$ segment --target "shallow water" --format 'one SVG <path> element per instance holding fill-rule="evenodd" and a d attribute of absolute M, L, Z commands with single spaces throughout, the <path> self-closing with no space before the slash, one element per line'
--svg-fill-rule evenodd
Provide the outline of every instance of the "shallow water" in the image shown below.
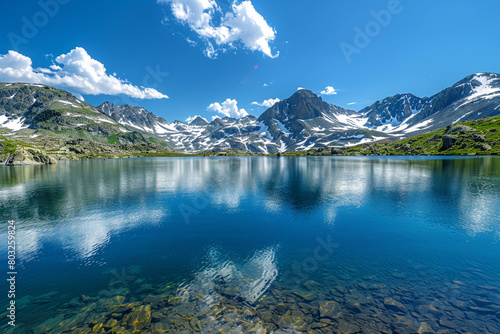
<path fill-rule="evenodd" d="M 0 168 L 0 186 L 1 258 L 7 259 L 7 220 L 15 220 L 17 227 L 16 333 L 153 332 L 273 332 L 409 333 L 441 330 L 445 333 L 500 333 L 500 159 L 495 157 L 475 158 L 432 158 L 238 157 L 234 158 L 190 158 L 66 161 L 55 166 L 34 166 Z M 11 330 L 3 314 L 0 330 Z M 1 305 L 9 305 L 4 292 L 0 295 Z M 6 260 L 1 268 L 7 272 Z"/>

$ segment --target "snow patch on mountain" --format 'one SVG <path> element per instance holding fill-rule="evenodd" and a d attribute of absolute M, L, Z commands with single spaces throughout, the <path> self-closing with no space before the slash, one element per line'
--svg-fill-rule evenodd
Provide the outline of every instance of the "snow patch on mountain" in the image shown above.
<path fill-rule="evenodd" d="M 70 106 L 72 108 L 80 108 L 80 107 L 69 101 L 63 100 L 57 100 L 57 102 Z"/>
<path fill-rule="evenodd" d="M 465 98 L 470 101 L 482 96 L 496 94 L 500 93 L 500 87 L 496 87 L 492 84 L 499 80 L 495 78 L 481 73 L 473 77 L 472 81 L 476 81 L 481 82 L 479 86 L 473 89 L 473 94 Z"/>
<path fill-rule="evenodd" d="M 282 133 L 286 135 L 290 135 L 291 133 L 285 126 L 285 125 L 278 120 L 274 119 L 274 120 L 277 124 L 278 128 L 282 131 Z"/>
<path fill-rule="evenodd" d="M 24 124 L 24 122 L 25 118 L 21 117 L 22 118 L 9 118 L 5 115 L 0 115 L 0 128 L 5 128 L 9 129 L 13 131 L 18 131 L 29 127 L 29 125 Z"/>
<path fill-rule="evenodd" d="M 352 115 L 338 114 L 340 115 L 335 115 L 335 116 L 338 121 L 338 122 L 346 124 L 355 127 L 365 127 L 366 124 L 368 120 L 368 118 L 361 115 Z"/>
<path fill-rule="evenodd" d="M 429 120 L 424 121 L 413 126 L 405 129 L 402 129 L 403 132 L 408 134 L 409 133 L 410 133 L 427 129 L 431 127 L 434 121 L 433 119 L 429 119 Z"/>

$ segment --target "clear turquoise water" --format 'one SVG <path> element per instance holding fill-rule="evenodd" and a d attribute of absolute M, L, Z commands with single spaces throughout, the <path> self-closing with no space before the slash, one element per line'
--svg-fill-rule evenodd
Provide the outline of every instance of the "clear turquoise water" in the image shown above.
<path fill-rule="evenodd" d="M 36 333 L 145 332 L 273 332 L 411 333 L 427 327 L 451 333 L 500 333 L 500 159 L 495 157 L 475 158 L 426 158 L 238 157 L 234 158 L 190 158 L 103 160 L 63 162 L 55 166 L 26 166 L 0 169 L 0 250 L 2 269 L 6 273 L 7 221 L 14 219 L 17 225 L 18 264 L 16 333 Z M 3 316 L 0 330 L 10 331 Z M 0 298 L 2 305 L 7 305 L 6 292 Z"/>

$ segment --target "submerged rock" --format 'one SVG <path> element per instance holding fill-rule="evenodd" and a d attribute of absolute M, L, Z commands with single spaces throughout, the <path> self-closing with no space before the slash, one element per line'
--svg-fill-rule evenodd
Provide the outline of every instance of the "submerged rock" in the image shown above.
<path fill-rule="evenodd" d="M 312 291 L 317 291 L 318 288 L 322 288 L 322 285 L 316 281 L 310 280 L 303 284 L 304 287 Z"/>
<path fill-rule="evenodd" d="M 53 318 L 51 318 L 45 321 L 34 329 L 33 332 L 35 334 L 45 334 L 50 332 L 64 320 L 64 316 L 65 315 L 61 314 Z"/>
<path fill-rule="evenodd" d="M 459 326 L 453 321 L 452 320 L 444 319 L 440 319 L 439 321 L 439 325 L 453 330 L 457 330 Z"/>
<path fill-rule="evenodd" d="M 103 327 L 107 328 L 111 328 L 115 327 L 118 323 L 119 322 L 115 319 L 109 319 L 104 325 L 103 323 Z"/>
<path fill-rule="evenodd" d="M 392 310 L 398 312 L 406 313 L 407 311 L 406 307 L 401 303 L 397 301 L 392 298 L 385 298 L 384 301 L 384 305 L 387 309 Z"/>
<path fill-rule="evenodd" d="M 422 322 L 424 323 L 421 323 L 419 328 L 418 331 L 419 334 L 434 334 L 436 333 L 432 328 L 427 322 Z"/>
<path fill-rule="evenodd" d="M 339 323 L 338 327 L 338 331 L 343 334 L 352 334 L 359 333 L 361 332 L 360 328 L 356 325 L 352 323 L 342 320 L 340 320 Z"/>
<path fill-rule="evenodd" d="M 396 322 L 391 324 L 391 329 L 396 333 L 418 333 L 418 329 L 410 323 L 408 322 Z"/>
<path fill-rule="evenodd" d="M 469 306 L 468 309 L 477 313 L 482 314 L 494 314 L 497 313 L 493 310 L 488 308 L 481 307 L 477 307 Z"/>
<path fill-rule="evenodd" d="M 156 334 L 164 333 L 168 333 L 171 332 L 172 327 L 168 323 L 164 323 L 160 322 L 161 323 L 155 323 L 151 325 L 151 333 Z"/>
<path fill-rule="evenodd" d="M 487 306 L 493 304 L 493 302 L 489 300 L 478 298 L 473 298 L 471 299 L 477 306 L 482 307 Z"/>
<path fill-rule="evenodd" d="M 434 307 L 435 306 L 429 305 L 420 305 L 416 307 L 416 309 L 420 314 L 424 315 L 428 315 L 429 313 L 435 316 L 441 316 L 442 314 L 443 313 Z"/>
<path fill-rule="evenodd" d="M 321 317 L 335 319 L 339 317 L 342 313 L 342 308 L 340 304 L 334 301 L 323 301 L 325 302 L 320 302 L 319 309 L 320 318 Z"/>
<path fill-rule="evenodd" d="M 152 317 L 151 313 L 151 309 L 150 305 L 142 305 L 129 314 L 124 318 L 123 325 L 126 325 L 128 327 L 132 327 L 134 330 L 139 331 L 149 325 Z"/>
<path fill-rule="evenodd" d="M 45 294 L 35 297 L 30 300 L 30 304 L 45 304 L 50 302 L 54 300 L 53 299 L 58 293 L 54 291 L 52 291 Z"/>
<path fill-rule="evenodd" d="M 292 292 L 292 294 L 299 298 L 302 301 L 311 302 L 315 300 L 317 296 L 316 293 L 312 292 L 305 292 L 299 291 L 296 291 Z"/>

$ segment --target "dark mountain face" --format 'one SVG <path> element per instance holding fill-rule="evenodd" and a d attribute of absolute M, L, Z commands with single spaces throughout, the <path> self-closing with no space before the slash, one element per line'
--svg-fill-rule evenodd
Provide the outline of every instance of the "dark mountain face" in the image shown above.
<path fill-rule="evenodd" d="M 325 116 L 334 116 L 339 113 L 348 115 L 354 113 L 354 111 L 341 108 L 324 102 L 321 97 L 308 90 L 300 89 L 289 98 L 279 102 L 267 110 L 259 117 L 259 121 L 266 122 L 272 119 L 276 119 L 282 122 L 291 122 L 294 120 L 308 120 L 316 118 L 321 118 Z"/>
<path fill-rule="evenodd" d="M 494 91 L 500 89 L 500 75 L 492 73 L 482 73 L 471 75 L 458 82 L 452 86 L 443 90 L 439 93 L 431 97 L 432 103 L 432 111 L 437 112 L 448 107 L 459 100 L 470 97 L 474 98 L 474 95 L 487 97 L 490 93 L 494 93 Z"/>
<path fill-rule="evenodd" d="M 419 98 L 411 94 L 400 94 L 378 101 L 374 104 L 361 110 L 360 113 L 364 115 L 368 118 L 365 125 L 369 127 L 377 127 L 385 124 L 402 123 L 407 118 L 411 116 L 411 115 L 420 111 L 426 103 L 425 99 Z"/>
<path fill-rule="evenodd" d="M 209 124 L 206 120 L 199 116 L 196 116 L 190 123 L 189 121 L 189 125 L 200 126 L 205 126 Z"/>
<path fill-rule="evenodd" d="M 343 137 L 354 139 L 352 136 L 362 136 L 360 127 L 352 123 L 346 123 L 346 117 L 356 114 L 354 111 L 345 109 L 327 103 L 318 96 L 309 90 L 300 89 L 289 98 L 277 103 L 262 114 L 258 120 L 268 127 L 269 132 L 275 140 L 279 140 L 280 147 L 289 150 L 315 146 L 314 142 L 318 142 L 318 146 L 325 145 Z M 369 135 L 369 130 L 365 132 Z"/>
<path fill-rule="evenodd" d="M 433 124 L 430 130 L 435 130 L 449 125 L 459 121 L 475 120 L 484 117 L 490 117 L 500 115 L 500 75 L 492 73 L 481 73 L 469 76 L 450 87 L 431 97 L 430 100 L 431 107 L 416 118 L 415 122 L 428 122 Z"/>
<path fill-rule="evenodd" d="M 31 147 L 43 148 L 63 157 L 72 158 L 78 156 L 113 156 L 126 155 L 129 150 L 139 151 L 156 150 L 163 150 L 164 146 L 160 143 L 153 144 L 145 139 L 143 135 L 117 123 L 111 118 L 100 112 L 94 107 L 84 103 L 68 92 L 44 85 L 30 84 L 6 84 L 0 83 L 0 133 L 8 135 L 10 139 L 14 139 L 27 144 Z M 17 147 L 14 155 L 30 159 L 21 145 Z"/>
<path fill-rule="evenodd" d="M 161 124 L 169 124 L 164 119 L 140 107 L 134 107 L 127 105 L 117 106 L 109 102 L 106 102 L 97 107 L 100 112 L 110 117 L 117 122 L 125 126 L 131 127 L 135 130 L 137 130 L 156 134 L 163 132 L 161 128 Z"/>
<path fill-rule="evenodd" d="M 289 98 L 278 103 L 278 110 L 281 109 L 288 119 L 293 120 L 299 119 L 304 120 L 312 119 L 318 117 L 322 117 L 323 114 L 329 110 L 331 106 L 309 90 L 300 89 Z"/>
<path fill-rule="evenodd" d="M 95 108 L 79 100 L 68 92 L 44 85 L 28 84 L 0 84 L 0 115 L 4 115 L 13 125 L 16 121 L 23 128 L 55 130 L 91 127 L 96 132 L 108 133 L 112 132 L 110 127 L 115 127 L 117 131 L 121 127 L 110 118 L 102 114 Z M 122 130 L 127 130 L 122 127 Z"/>
<path fill-rule="evenodd" d="M 361 117 L 366 118 L 366 128 L 377 129 L 402 138 L 421 133 L 436 130 L 459 121 L 470 120 L 498 115 L 500 111 L 498 107 L 500 103 L 500 75 L 493 73 L 479 73 L 467 77 L 453 85 L 430 97 L 420 98 L 410 94 L 396 95 L 377 102 L 359 112 Z"/>
<path fill-rule="evenodd" d="M 44 111 L 52 109 L 54 103 L 64 104 L 70 107 L 75 106 L 79 108 L 94 111 L 96 109 L 76 99 L 72 94 L 65 91 L 56 89 L 49 86 L 17 83 L 19 84 L 0 84 L 0 113 L 9 117 L 32 117 Z"/>

